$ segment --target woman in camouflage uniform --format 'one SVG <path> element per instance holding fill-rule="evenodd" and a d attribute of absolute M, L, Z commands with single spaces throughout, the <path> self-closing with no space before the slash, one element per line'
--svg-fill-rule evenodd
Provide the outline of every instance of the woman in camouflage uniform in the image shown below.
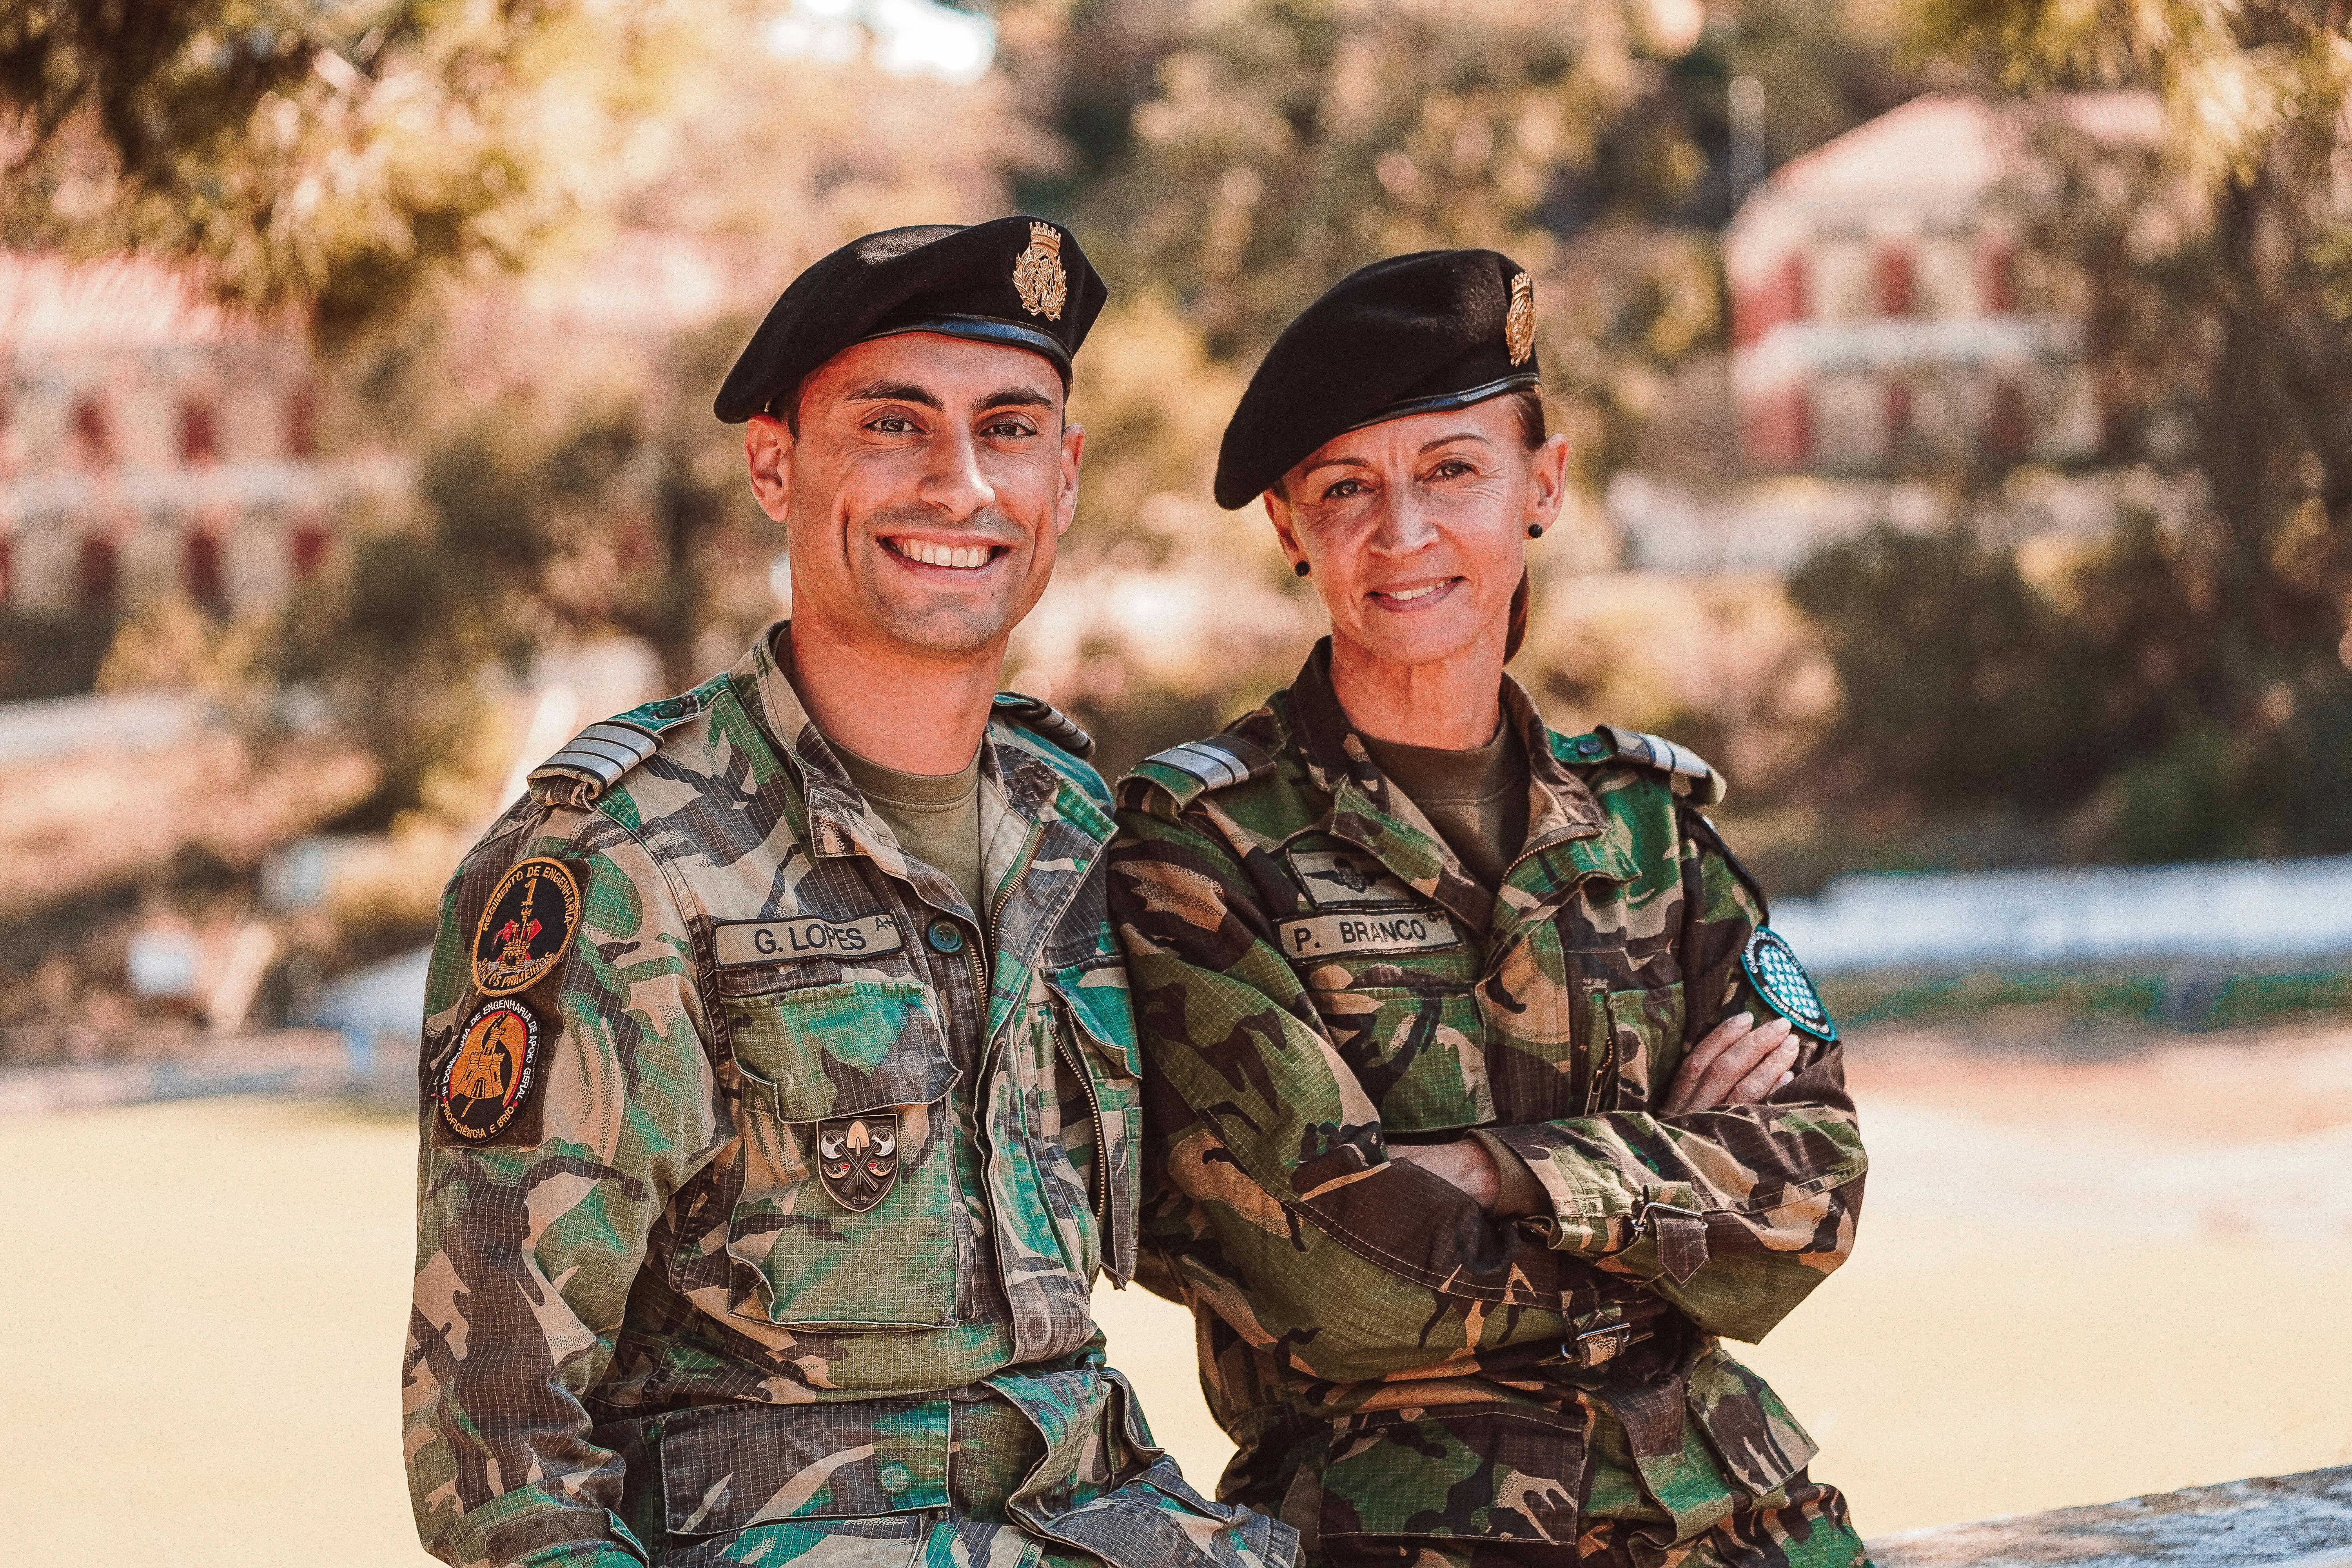
<path fill-rule="evenodd" d="M 1147 1282 L 1194 1309 L 1210 1402 L 1240 1450 L 1221 1491 L 1295 1524 L 1315 1563 L 1857 1564 L 1864 1557 L 1841 1496 L 1806 1473 L 1815 1447 L 1769 1386 L 1723 1352 L 1717 1335 L 1759 1339 L 1851 1250 L 1865 1165 L 1833 1026 L 1749 881 L 1701 813 L 1723 790 L 1708 765 L 1672 742 L 1622 729 L 1558 734 L 1503 668 L 1525 622 L 1525 546 L 1556 517 L 1565 487 L 1565 439 L 1544 434 L 1528 276 L 1493 251 L 1398 257 L 1347 278 L 1290 326 L 1260 366 L 1224 437 L 1216 495 L 1229 510 L 1262 494 L 1286 555 L 1316 585 L 1333 624 L 1294 684 L 1221 734 L 1156 754 L 1123 782 L 1110 886 L 1148 1063 Z"/>

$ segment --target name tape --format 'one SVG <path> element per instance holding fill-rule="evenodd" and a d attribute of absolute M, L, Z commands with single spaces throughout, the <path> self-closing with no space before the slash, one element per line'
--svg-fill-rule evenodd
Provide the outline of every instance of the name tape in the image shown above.
<path fill-rule="evenodd" d="M 1293 959 L 1346 954 L 1414 952 L 1454 946 L 1459 939 L 1449 917 L 1440 910 L 1425 910 L 1392 915 L 1370 914 L 1333 914 L 1302 918 L 1278 923 L 1277 936 L 1286 957 Z"/>
<path fill-rule="evenodd" d="M 719 966 L 767 963 L 816 958 L 861 958 L 898 951 L 904 944 L 903 936 L 893 916 L 879 914 L 848 921 L 831 921 L 814 916 L 771 921 L 722 922 L 714 929 L 717 962 Z"/>

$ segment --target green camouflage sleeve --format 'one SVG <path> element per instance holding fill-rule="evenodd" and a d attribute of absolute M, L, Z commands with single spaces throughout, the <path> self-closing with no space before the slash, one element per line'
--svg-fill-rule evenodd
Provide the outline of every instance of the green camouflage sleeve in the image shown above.
<path fill-rule="evenodd" d="M 1549 1199 L 1549 1214 L 1538 1220 L 1553 1246 L 1596 1260 L 1604 1270 L 1638 1279 L 1709 1331 L 1751 1342 L 1760 1339 L 1846 1258 L 1853 1243 L 1867 1163 L 1837 1041 L 1800 1027 L 1792 1079 L 1759 1102 L 1665 1117 L 1647 1109 L 1616 1109 L 1573 1120 L 1491 1130 L 1492 1135 L 1525 1159 Z M 1681 837 L 1684 923 L 1679 946 L 1687 1016 L 1673 1038 L 1653 1038 L 1652 1018 L 1612 1019 L 1619 1037 L 1649 1058 L 1643 1079 L 1662 1096 L 1686 1049 L 1730 1015 L 1748 1010 L 1759 1024 L 1782 1015 L 1749 981 L 1741 956 L 1762 918 L 1758 900 L 1706 836 L 1686 832 Z"/>
<path fill-rule="evenodd" d="M 1255 1345 L 1315 1377 L 1343 1384 L 1414 1372 L 1454 1351 L 1555 1347 L 1568 1331 L 1567 1298 L 1579 1290 L 1589 1307 L 1599 1275 L 1527 1243 L 1449 1184 L 1405 1162 L 1389 1162 L 1377 1113 L 1361 1083 L 1335 1050 L 1232 855 L 1216 837 L 1137 809 L 1120 813 L 1124 834 L 1110 852 L 1109 902 L 1129 960 L 1130 987 L 1146 1058 L 1147 1156 L 1152 1184 L 1143 1220 L 1160 1267 L 1138 1271 L 1150 1288 L 1195 1295 Z"/>
<path fill-rule="evenodd" d="M 616 824 L 586 813 L 521 809 L 467 858 L 446 892 L 428 984 L 423 1052 L 416 1275 L 404 1372 L 404 1452 L 414 1511 L 425 1547 L 449 1563 L 623 1567 L 646 1555 L 617 1518 L 622 1463 L 592 1441 L 583 1395 L 605 1372 L 650 1234 L 673 1193 L 709 1161 L 720 1142 L 715 1081 L 703 1047 L 703 1017 L 687 924 L 656 863 Z"/>

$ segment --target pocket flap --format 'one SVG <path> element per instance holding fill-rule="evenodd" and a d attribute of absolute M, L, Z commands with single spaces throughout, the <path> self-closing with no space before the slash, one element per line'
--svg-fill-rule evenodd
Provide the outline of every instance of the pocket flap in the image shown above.
<path fill-rule="evenodd" d="M 747 1093 L 782 1122 L 805 1122 L 896 1106 L 936 1103 L 958 1079 L 928 989 L 916 981 L 856 981 L 723 999 L 736 1062 L 745 1072 Z"/>
<path fill-rule="evenodd" d="M 1129 1077 L 1139 1077 L 1142 1070 L 1141 1047 L 1132 1012 L 1130 994 L 1123 964 L 1115 963 L 1098 967 L 1073 967 L 1052 971 L 1046 977 L 1049 987 L 1063 1001 L 1078 1030 L 1113 1064 Z"/>
<path fill-rule="evenodd" d="M 782 1408 L 706 1406 L 664 1416 L 658 1442 L 666 1528 L 672 1536 L 727 1535 L 756 1524 L 787 1520 L 860 1517 L 946 1507 L 951 1406 L 949 1400 L 889 1399 Z"/>
<path fill-rule="evenodd" d="M 1571 1551 L 1576 1541 L 1585 1440 L 1580 1423 L 1531 1407 L 1464 1406 L 1417 1412 L 1413 1417 L 1390 1412 L 1336 1422 L 1322 1481 L 1319 1521 L 1322 1537 L 1449 1538 L 1551 1543 Z"/>

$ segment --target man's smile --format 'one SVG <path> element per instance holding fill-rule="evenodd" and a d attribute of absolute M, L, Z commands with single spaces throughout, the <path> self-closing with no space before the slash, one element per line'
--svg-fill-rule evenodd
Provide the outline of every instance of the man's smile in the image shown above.
<path fill-rule="evenodd" d="M 915 538 L 885 536 L 879 541 L 887 551 L 903 562 L 930 568 L 961 572 L 982 570 L 1009 552 L 1009 547 L 983 542 L 955 544 Z"/>

